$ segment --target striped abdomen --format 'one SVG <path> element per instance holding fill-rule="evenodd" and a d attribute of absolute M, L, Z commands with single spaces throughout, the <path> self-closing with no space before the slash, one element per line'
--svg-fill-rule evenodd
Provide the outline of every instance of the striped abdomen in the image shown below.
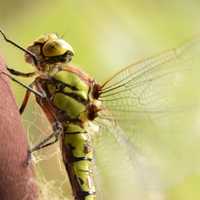
<path fill-rule="evenodd" d="M 62 152 L 63 156 L 64 164 L 69 175 L 69 177 L 72 187 L 73 192 L 76 200 L 94 200 L 96 199 L 93 172 L 93 148 L 92 141 L 90 135 L 85 129 L 80 127 L 79 125 L 69 124 L 68 125 L 64 125 L 64 132 L 62 138 Z"/>

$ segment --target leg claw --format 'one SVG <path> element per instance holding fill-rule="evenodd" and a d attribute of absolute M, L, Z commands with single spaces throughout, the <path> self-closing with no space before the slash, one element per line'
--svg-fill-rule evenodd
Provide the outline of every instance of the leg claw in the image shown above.
<path fill-rule="evenodd" d="M 32 158 L 32 154 L 31 150 L 28 150 L 27 153 L 27 157 L 25 161 L 25 166 L 29 166 L 31 164 Z"/>

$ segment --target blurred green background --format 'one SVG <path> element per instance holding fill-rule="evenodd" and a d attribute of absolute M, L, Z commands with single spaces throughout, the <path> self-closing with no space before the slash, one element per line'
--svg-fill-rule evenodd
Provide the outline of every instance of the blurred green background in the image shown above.
<path fill-rule="evenodd" d="M 40 35 L 50 32 L 56 32 L 65 38 L 73 47 L 75 51 L 73 63 L 80 66 L 99 81 L 104 80 L 122 67 L 138 59 L 157 53 L 166 49 L 178 46 L 183 41 L 200 32 L 200 2 L 196 0 L 191 1 L 181 0 L 165 1 L 167 0 L 126 0 L 122 1 L 116 0 L 103 0 L 99 1 L 91 0 L 67 0 L 49 1 L 45 0 L 41 1 L 10 0 L 4 1 L 0 0 L 0 26 L 10 38 L 25 47 Z M 180 146 L 172 139 L 169 147 L 180 153 L 184 158 L 186 165 L 174 166 L 174 168 L 179 168 L 186 171 L 178 181 L 171 184 L 166 183 L 162 180 L 159 187 L 151 189 L 154 192 L 147 194 L 144 188 L 134 188 L 130 180 L 128 183 L 125 176 L 132 176 L 123 172 L 129 169 L 129 163 L 123 164 L 124 170 L 116 170 L 118 167 L 116 163 L 110 163 L 106 156 L 112 154 L 103 149 L 101 157 L 109 165 L 103 164 L 99 165 L 99 173 L 103 175 L 100 188 L 99 196 L 104 200 L 118 199 L 157 200 L 195 200 L 200 199 L 200 192 L 199 188 L 200 180 L 198 151 L 199 137 L 193 137 L 192 135 L 198 134 L 199 128 L 198 124 L 200 117 L 196 112 L 186 117 L 182 116 L 185 121 L 189 120 L 187 127 L 179 122 L 177 129 L 184 129 L 184 136 L 188 133 L 187 138 L 179 137 L 183 140 Z M 51 147 L 50 150 L 45 150 L 38 155 L 35 159 L 36 167 L 38 172 L 43 195 L 40 199 L 64 199 L 64 195 L 68 199 L 72 198 L 69 184 L 64 171 L 58 158 L 58 148 Z M 50 128 L 46 121 L 39 115 L 33 97 L 27 112 L 23 115 L 24 123 L 28 133 L 32 133 L 30 137 L 32 143 L 40 140 Z M 23 53 L 1 40 L 0 41 L 0 51 L 9 65 L 16 69 L 30 72 L 33 68 L 25 63 L 23 57 Z M 25 91 L 15 84 L 11 84 L 16 95 L 17 103 L 20 104 Z M 185 140 L 190 140 L 191 152 L 187 145 L 184 149 Z M 173 176 L 173 172 L 167 171 L 167 176 Z M 145 193 L 139 198 L 133 194 Z M 108 150 L 112 152 L 116 147 L 109 147 Z M 21 79 L 20 79 L 27 83 L 32 82 Z M 195 130 L 189 130 L 192 126 Z M 177 156 L 176 159 L 184 159 Z M 117 178 L 118 173 L 121 178 Z"/>

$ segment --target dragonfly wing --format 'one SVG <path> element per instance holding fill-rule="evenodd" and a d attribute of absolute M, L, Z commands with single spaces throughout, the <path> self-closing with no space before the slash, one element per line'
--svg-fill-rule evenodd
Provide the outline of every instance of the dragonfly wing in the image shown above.
<path fill-rule="evenodd" d="M 100 124 L 100 133 L 101 133 L 97 139 L 95 147 L 96 153 L 96 163 L 101 180 L 100 182 L 101 194 L 102 199 L 111 199 L 113 198 L 117 200 L 125 199 L 129 199 L 133 197 L 136 199 L 144 199 L 148 200 L 152 199 L 157 200 L 162 200 L 162 189 L 159 174 L 151 165 L 151 161 L 135 146 L 119 126 L 113 121 L 102 120 L 98 121 L 99 126 Z M 152 198 L 156 196 L 160 198 Z"/>
<path fill-rule="evenodd" d="M 142 122 L 142 127 L 146 119 L 148 121 L 156 116 L 167 116 L 176 112 L 181 112 L 190 109 L 193 105 L 197 103 L 195 98 L 198 93 L 196 89 L 195 76 L 199 77 L 196 69 L 198 69 L 200 64 L 200 37 L 197 37 L 177 48 L 166 51 L 154 57 L 149 58 L 131 65 L 123 69 L 112 77 L 102 85 L 102 89 L 100 99 L 105 107 L 108 111 L 104 117 L 117 120 L 119 125 L 124 131 L 133 132 L 138 125 Z"/>
<path fill-rule="evenodd" d="M 199 97 L 197 92 L 195 78 L 199 74 L 198 67 L 200 64 L 200 38 L 197 37 L 192 40 L 175 49 L 171 49 L 156 56 L 133 64 L 123 69 L 112 77 L 102 85 L 102 91 L 100 98 L 105 108 L 101 114 L 100 119 L 110 122 L 114 119 L 114 128 L 109 128 L 107 132 L 111 132 L 118 138 L 118 142 L 122 143 L 127 154 L 134 166 L 137 164 L 147 171 L 145 180 L 149 186 L 158 185 L 166 188 L 178 183 L 184 177 L 199 170 L 200 163 L 200 159 L 190 160 L 196 150 L 200 139 L 192 124 L 195 119 L 196 110 L 192 109 Z M 155 175 L 153 180 L 148 178 L 148 174 Z M 117 164 L 121 166 L 121 161 Z"/>
<path fill-rule="evenodd" d="M 152 113 L 157 112 L 168 111 L 168 108 L 171 107 L 176 99 L 171 95 L 175 88 L 179 86 L 183 82 L 181 82 L 185 75 L 185 73 L 187 77 L 188 72 L 194 70 L 194 66 L 199 65 L 200 57 L 199 59 L 200 51 L 200 37 L 197 37 L 192 40 L 184 44 L 178 48 L 171 49 L 153 57 L 137 62 L 128 66 L 124 68 L 102 84 L 102 90 L 100 98 L 105 104 L 107 108 L 118 113 L 122 112 L 141 113 L 145 112 Z"/>

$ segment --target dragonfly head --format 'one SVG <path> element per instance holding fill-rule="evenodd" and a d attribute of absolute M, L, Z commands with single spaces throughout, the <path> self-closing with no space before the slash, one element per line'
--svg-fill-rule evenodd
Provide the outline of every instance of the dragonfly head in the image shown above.
<path fill-rule="evenodd" d="M 29 46 L 28 46 L 27 50 L 28 50 L 36 56 L 38 62 L 38 66 L 35 67 L 41 68 L 47 64 L 63 63 L 67 63 L 71 61 L 73 54 L 74 56 L 74 51 L 70 44 L 69 44 L 64 40 L 53 33 L 52 33 L 42 36 L 33 42 L 34 43 Z M 25 58 L 28 63 L 34 64 L 32 57 L 29 54 L 25 53 Z"/>

